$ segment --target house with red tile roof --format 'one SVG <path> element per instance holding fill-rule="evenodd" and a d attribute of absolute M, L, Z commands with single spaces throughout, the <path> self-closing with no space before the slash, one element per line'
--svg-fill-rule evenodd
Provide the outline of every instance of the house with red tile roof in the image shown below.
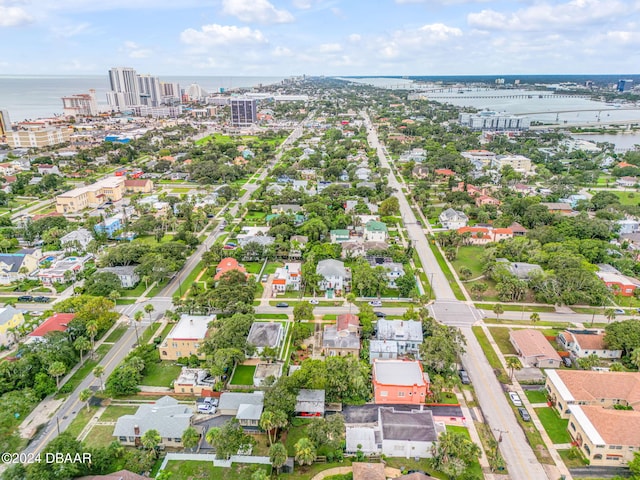
<path fill-rule="evenodd" d="M 216 273 L 213 280 L 219 280 L 222 275 L 227 272 L 233 270 L 237 270 L 246 274 L 247 276 L 246 270 L 244 266 L 238 263 L 236 259 L 231 257 L 227 257 L 222 259 L 219 263 L 216 268 Z"/>
<path fill-rule="evenodd" d="M 545 387 L 548 393 L 550 402 L 557 410 L 562 418 L 568 419 L 568 430 L 572 439 L 572 444 L 579 448 L 591 465 L 604 466 L 624 466 L 634 458 L 634 453 L 640 451 L 640 376 L 639 372 L 584 371 L 580 370 L 548 370 Z M 621 406 L 632 410 L 614 408 Z"/>
<path fill-rule="evenodd" d="M 454 176 L 455 174 L 455 172 L 449 169 L 437 169 L 433 172 L 438 176 L 443 177 L 447 177 Z"/>
<path fill-rule="evenodd" d="M 623 351 L 619 350 L 608 349 L 605 340 L 605 332 L 596 330 L 583 330 L 579 331 L 573 330 L 566 330 L 559 333 L 557 337 L 558 345 L 564 350 L 569 352 L 572 358 L 583 358 L 592 355 L 596 355 L 600 358 L 607 359 L 620 359 Z"/>
<path fill-rule="evenodd" d="M 476 196 L 475 201 L 476 206 L 493 205 L 499 206 L 501 203 L 500 201 L 488 195 L 481 194 L 481 195 Z"/>
<path fill-rule="evenodd" d="M 70 322 L 75 318 L 76 314 L 74 313 L 57 313 L 48 318 L 28 335 L 27 343 L 35 341 L 42 341 L 47 333 L 54 331 L 59 331 L 63 332 L 67 330 Z"/>
<path fill-rule="evenodd" d="M 466 244 L 475 245 L 483 245 L 494 242 L 498 242 L 502 240 L 513 238 L 513 231 L 509 228 L 478 227 L 473 227 L 465 226 L 457 230 L 457 233 L 462 235 L 468 232 L 469 236 L 466 240 Z"/>

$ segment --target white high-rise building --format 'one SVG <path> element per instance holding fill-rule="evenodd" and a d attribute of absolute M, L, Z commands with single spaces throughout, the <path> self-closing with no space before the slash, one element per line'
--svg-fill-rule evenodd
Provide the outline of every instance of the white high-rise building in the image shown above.
<path fill-rule="evenodd" d="M 198 101 L 207 96 L 207 93 L 200 85 L 193 83 L 188 88 L 186 92 L 190 100 L 194 101 Z"/>
<path fill-rule="evenodd" d="M 133 106 L 141 104 L 139 83 L 135 69 L 127 67 L 113 67 L 109 72 L 111 91 L 107 93 L 107 101 L 112 108 L 119 109 L 126 107 Z"/>
<path fill-rule="evenodd" d="M 148 106 L 153 107 L 159 106 L 162 100 L 162 94 L 160 84 L 158 77 L 147 75 L 138 75 L 138 80 L 140 95 L 141 104 Z"/>
<path fill-rule="evenodd" d="M 163 103 L 170 104 L 176 101 L 180 103 L 182 98 L 181 93 L 180 85 L 178 83 L 164 82 L 160 82 L 160 87 L 162 95 Z"/>

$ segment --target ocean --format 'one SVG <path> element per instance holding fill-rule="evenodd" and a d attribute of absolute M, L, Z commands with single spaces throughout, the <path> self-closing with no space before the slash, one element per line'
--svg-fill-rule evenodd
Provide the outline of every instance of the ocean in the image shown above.
<path fill-rule="evenodd" d="M 106 92 L 110 89 L 108 74 L 91 76 L 34 76 L 0 75 L 0 110 L 7 110 L 12 122 L 52 116 L 63 113 L 61 97 L 75 94 L 88 93 L 88 89 L 95 89 L 98 105 L 106 105 Z M 220 88 L 230 89 L 235 88 L 247 88 L 278 83 L 288 77 L 252 77 L 230 76 L 168 76 L 159 78 L 165 82 L 178 82 L 183 90 L 193 83 L 198 83 L 207 93 L 218 92 Z"/>

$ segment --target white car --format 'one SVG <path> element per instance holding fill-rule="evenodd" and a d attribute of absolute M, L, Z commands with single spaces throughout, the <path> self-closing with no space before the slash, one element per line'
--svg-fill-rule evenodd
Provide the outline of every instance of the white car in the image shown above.
<path fill-rule="evenodd" d="M 512 401 L 513 405 L 517 407 L 521 407 L 523 405 L 521 400 L 517 393 L 515 392 L 509 392 L 509 396 L 511 401 Z"/>
<path fill-rule="evenodd" d="M 374 301 L 370 301 L 369 304 L 370 305 L 374 307 L 381 307 L 382 305 L 382 301 L 378 300 L 372 300 Z"/>
<path fill-rule="evenodd" d="M 313 299 L 309 300 L 309 303 L 313 305 L 318 305 L 319 303 L 320 302 L 316 299 Z"/>

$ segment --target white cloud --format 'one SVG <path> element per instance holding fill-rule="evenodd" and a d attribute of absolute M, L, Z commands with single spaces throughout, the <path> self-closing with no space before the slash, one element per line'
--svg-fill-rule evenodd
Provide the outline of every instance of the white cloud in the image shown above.
<path fill-rule="evenodd" d="M 281 47 L 279 46 L 274 49 L 273 48 L 272 55 L 275 57 L 292 57 L 295 53 L 290 49 L 286 47 Z"/>
<path fill-rule="evenodd" d="M 341 52 L 343 47 L 339 44 L 335 43 L 330 43 L 328 44 L 323 44 L 319 46 L 319 51 L 322 53 L 334 53 Z"/>
<path fill-rule="evenodd" d="M 286 23 L 293 22 L 294 18 L 292 14 L 285 10 L 278 10 L 267 0 L 222 0 L 223 13 L 234 16 L 244 22 L 267 24 L 278 23 Z"/>
<path fill-rule="evenodd" d="M 292 2 L 294 6 L 295 7 L 299 9 L 305 9 L 303 10 L 310 9 L 313 5 L 313 4 L 312 0 L 295 0 Z"/>
<path fill-rule="evenodd" d="M 153 52 L 151 49 L 141 47 L 141 46 L 136 43 L 132 41 L 124 41 L 124 47 L 120 50 L 126 53 L 129 58 L 139 59 L 144 58 L 150 57 Z"/>
<path fill-rule="evenodd" d="M 248 44 L 263 43 L 268 42 L 260 30 L 253 30 L 248 27 L 241 27 L 230 25 L 208 24 L 210 25 L 203 25 L 200 30 L 190 28 L 180 33 L 180 40 L 184 43 L 196 47 L 203 47 L 227 45 L 238 44 Z"/>
<path fill-rule="evenodd" d="M 69 38 L 86 33 L 90 30 L 91 24 L 86 22 L 81 24 L 73 25 L 67 25 L 65 26 L 61 25 L 57 25 L 52 27 L 52 31 L 55 36 L 61 38 Z"/>
<path fill-rule="evenodd" d="M 0 5 L 0 27 L 11 27 L 24 25 L 33 22 L 33 17 L 30 15 L 23 9 L 19 7 L 11 6 L 4 6 Z"/>
<path fill-rule="evenodd" d="M 350 34 L 348 38 L 350 42 L 355 43 L 357 43 L 361 41 L 362 40 L 362 36 L 359 34 Z"/>
<path fill-rule="evenodd" d="M 616 20 L 639 9 L 638 2 L 631 4 L 627 2 L 604 0 L 572 0 L 567 2 L 558 4 L 551 4 L 547 2 L 541 2 L 508 14 L 489 9 L 474 13 L 468 14 L 467 19 L 468 24 L 477 28 L 493 30 L 524 31 L 534 31 L 549 30 L 561 28 L 565 30 L 588 25 L 598 25 L 610 20 Z"/>

